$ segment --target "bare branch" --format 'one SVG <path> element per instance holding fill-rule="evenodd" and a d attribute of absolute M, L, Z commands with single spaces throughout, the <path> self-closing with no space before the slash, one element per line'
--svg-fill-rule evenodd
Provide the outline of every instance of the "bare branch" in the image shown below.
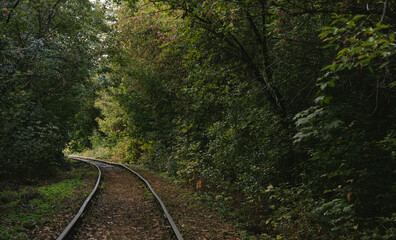
<path fill-rule="evenodd" d="M 384 4 L 382 16 L 380 22 L 380 24 L 382 24 L 386 13 L 387 3 L 388 1 L 387 0 L 382 3 Z"/>

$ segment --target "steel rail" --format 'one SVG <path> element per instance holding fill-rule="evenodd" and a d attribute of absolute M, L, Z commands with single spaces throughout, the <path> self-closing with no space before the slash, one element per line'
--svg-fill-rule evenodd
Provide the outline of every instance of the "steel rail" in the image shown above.
<path fill-rule="evenodd" d="M 78 160 L 87 160 L 100 162 L 106 164 L 118 166 L 126 169 L 139 178 L 147 187 L 160 205 L 164 214 L 165 217 L 172 228 L 174 234 L 178 240 L 184 240 L 181 234 L 173 220 L 165 206 L 165 205 L 148 182 L 147 180 L 143 178 L 140 174 L 122 164 L 109 162 L 107 161 L 90 158 L 73 156 L 67 156 L 67 157 Z"/>
<path fill-rule="evenodd" d="M 67 236 L 78 221 L 82 216 L 88 205 L 88 204 L 94 195 L 97 191 L 101 180 L 102 174 L 101 170 L 100 169 L 94 162 L 90 162 L 85 160 L 67 156 L 70 158 L 76 160 L 82 161 L 90 164 L 96 167 L 98 171 L 98 177 L 95 185 L 93 189 L 80 208 L 78 212 L 68 225 L 58 237 L 56 240 L 63 240 Z"/>

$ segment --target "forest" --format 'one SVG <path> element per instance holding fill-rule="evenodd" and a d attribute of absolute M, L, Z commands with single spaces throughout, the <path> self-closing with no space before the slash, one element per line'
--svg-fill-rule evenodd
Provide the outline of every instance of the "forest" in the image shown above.
<path fill-rule="evenodd" d="M 185 182 L 197 191 L 214 194 L 216 200 L 234 208 L 236 220 L 251 234 L 259 234 L 262 239 L 396 239 L 396 1 L 392 0 L 159 0 L 111 0 L 101 1 L 77 0 L 2 0 L 0 16 L 0 180 L 11 179 L 20 181 L 50 177 L 66 164 L 64 154 L 77 154 L 135 164 Z"/>

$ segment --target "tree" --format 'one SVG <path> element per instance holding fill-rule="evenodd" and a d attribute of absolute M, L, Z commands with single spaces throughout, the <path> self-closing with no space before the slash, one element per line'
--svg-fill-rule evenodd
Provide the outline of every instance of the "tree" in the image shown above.
<path fill-rule="evenodd" d="M 2 177 L 13 175 L 18 176 L 33 177 L 47 173 L 62 161 L 62 151 L 68 139 L 68 134 L 88 87 L 87 83 L 90 75 L 90 70 L 95 63 L 97 57 L 95 49 L 100 41 L 98 33 L 105 28 L 100 11 L 95 8 L 90 1 L 65 1 L 59 0 L 37 1 L 16 1 L 3 2 L 2 11 L 0 16 L 1 42 L 0 90 L 1 94 L 1 120 L 0 161 Z"/>
<path fill-rule="evenodd" d="M 261 232 L 270 231 L 278 238 L 297 239 L 360 239 L 380 235 L 384 239 L 394 236 L 394 190 L 395 105 L 394 100 L 395 42 L 395 1 L 294 1 L 256 0 L 242 1 L 196 0 L 182 1 L 174 0 L 148 1 L 124 1 L 118 6 L 110 60 L 111 72 L 106 75 L 107 88 L 97 102 L 104 114 L 98 121 L 103 134 L 114 142 L 113 149 L 134 161 L 139 161 L 154 169 L 167 172 L 204 188 L 211 188 L 219 197 L 238 204 L 250 228 Z"/>

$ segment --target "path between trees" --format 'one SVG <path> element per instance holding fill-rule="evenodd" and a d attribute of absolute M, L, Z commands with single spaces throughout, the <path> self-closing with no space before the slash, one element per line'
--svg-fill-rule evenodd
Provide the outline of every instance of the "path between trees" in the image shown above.
<path fill-rule="evenodd" d="M 115 239 L 119 240 L 124 239 L 165 239 L 172 239 L 172 236 L 160 209 L 154 203 L 149 192 L 145 191 L 145 187 L 135 177 L 125 170 L 114 166 L 98 163 L 102 170 L 103 178 L 103 187 L 100 191 L 95 202 L 92 205 L 80 225 L 71 239 L 82 239 L 86 240 L 95 239 Z"/>
<path fill-rule="evenodd" d="M 114 240 L 131 239 L 148 240 L 152 239 L 161 240 L 175 239 L 162 212 L 149 191 L 136 177 L 124 169 L 106 164 L 97 163 L 102 170 L 103 184 L 98 194 L 80 223 L 69 239 L 76 240 Z M 211 239 L 240 240 L 239 230 L 222 219 L 216 211 L 208 209 L 205 203 L 195 197 L 194 190 L 180 184 L 175 183 L 146 170 L 133 168 L 134 170 L 144 177 L 151 185 L 164 202 L 184 238 L 190 240 L 207 240 Z"/>

